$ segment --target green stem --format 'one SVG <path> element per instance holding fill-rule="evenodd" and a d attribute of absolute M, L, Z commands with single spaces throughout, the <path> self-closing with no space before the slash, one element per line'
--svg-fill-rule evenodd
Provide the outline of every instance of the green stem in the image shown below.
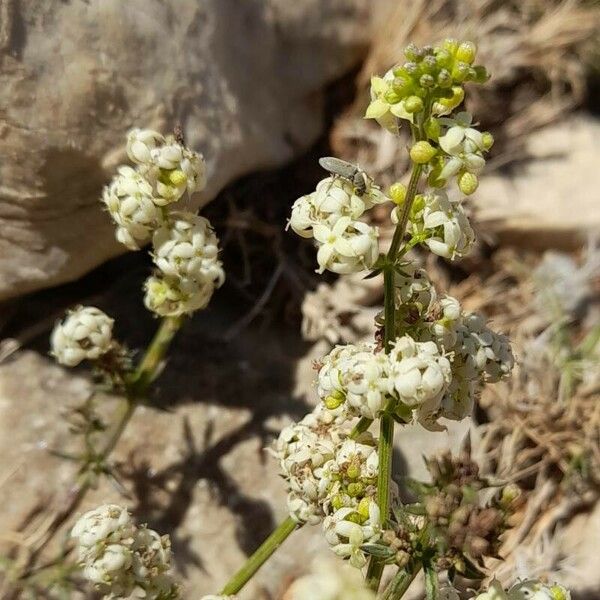
<path fill-rule="evenodd" d="M 361 417 L 351 431 L 349 435 L 349 439 L 355 439 L 359 437 L 363 432 L 367 431 L 370 426 L 373 422 L 373 420 L 365 417 Z"/>
<path fill-rule="evenodd" d="M 99 452 L 92 456 L 94 463 L 100 464 L 106 461 L 118 443 L 137 406 L 139 398 L 145 394 L 150 384 L 158 375 L 167 351 L 172 340 L 182 323 L 182 317 L 167 317 L 162 320 L 159 327 L 142 358 L 127 387 L 125 399 L 119 409 L 112 432 Z M 26 572 L 21 578 L 25 577 L 41 552 L 53 538 L 56 533 L 60 528 L 79 507 L 95 480 L 93 472 L 88 468 L 92 465 L 87 464 L 68 494 L 67 501 L 63 507 L 54 517 L 30 554 L 26 567 Z"/>
<path fill-rule="evenodd" d="M 439 584 L 437 575 L 436 571 L 432 568 L 430 564 L 426 564 L 424 567 L 425 571 L 425 582 L 426 600 L 438 600 L 439 594 Z"/>
<path fill-rule="evenodd" d="M 236 573 L 222 589 L 220 595 L 228 596 L 238 593 L 244 586 L 297 527 L 299 525 L 290 517 L 289 517 L 281 523 L 261 545 L 247 560 L 240 570 Z"/>
<path fill-rule="evenodd" d="M 403 597 L 418 573 L 421 567 L 418 563 L 412 570 L 408 571 L 405 569 L 400 569 L 381 595 L 379 600 L 398 600 Z"/>

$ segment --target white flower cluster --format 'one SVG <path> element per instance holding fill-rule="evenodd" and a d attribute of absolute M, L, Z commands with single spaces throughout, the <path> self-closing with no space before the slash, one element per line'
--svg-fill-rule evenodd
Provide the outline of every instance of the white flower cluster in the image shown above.
<path fill-rule="evenodd" d="M 436 192 L 419 196 L 414 201 L 409 218 L 408 231 L 414 239 L 426 245 L 434 254 L 452 260 L 466 256 L 469 252 L 475 240 L 475 235 L 468 218 L 460 202 L 451 201 L 443 190 L 437 190 Z M 400 207 L 396 207 L 392 212 L 392 222 L 398 223 Z"/>
<path fill-rule="evenodd" d="M 300 523 L 319 524 L 322 520 L 326 537 L 336 554 L 348 558 L 353 566 L 362 567 L 366 562 L 366 556 L 360 547 L 364 542 L 377 540 L 380 534 L 379 513 L 375 500 L 378 465 L 376 442 L 370 434 L 364 433 L 356 440 L 348 439 L 348 429 L 345 418 L 336 416 L 320 405 L 299 422 L 286 428 L 282 432 L 270 452 L 279 460 L 281 472 L 288 485 L 288 509 L 293 519 Z"/>
<path fill-rule="evenodd" d="M 218 254 L 218 240 L 207 219 L 189 212 L 169 210 L 186 192 L 190 194 L 202 190 L 206 183 L 204 160 L 202 156 L 190 150 L 172 136 L 164 136 L 152 130 L 133 129 L 127 135 L 127 154 L 136 167 L 122 166 L 110 185 L 105 188 L 102 199 L 117 226 L 116 238 L 131 250 L 136 250 L 151 239 L 153 243 L 153 257 L 158 271 L 146 281 L 145 303 L 148 309 L 161 316 L 178 316 L 204 308 L 208 303 L 214 290 L 223 283 L 225 276 Z"/>
<path fill-rule="evenodd" d="M 443 395 L 451 380 L 451 366 L 449 360 L 441 354 L 437 345 L 433 341 L 419 342 L 407 335 L 396 340 L 389 354 L 377 350 L 374 344 L 338 346 L 323 359 L 319 372 L 317 391 L 325 406 L 331 410 L 343 409 L 350 416 L 360 416 L 372 419 L 379 417 L 390 399 L 399 401 L 412 410 L 418 420 L 428 419 L 438 412 Z"/>
<path fill-rule="evenodd" d="M 186 190 L 190 193 L 202 190 L 206 184 L 204 160 L 202 156 L 188 149 L 172 137 L 164 137 L 160 133 L 150 130 L 133 129 L 127 135 L 127 153 L 131 161 L 136 163 L 136 168 L 125 166 L 120 167 L 111 184 L 105 188 L 102 199 L 117 226 L 117 239 L 130 249 L 136 250 L 150 239 L 152 232 L 163 224 L 166 214 L 164 207 L 180 199 Z"/>
<path fill-rule="evenodd" d="M 490 584 L 486 591 L 474 597 L 473 600 L 570 600 L 571 596 L 570 591 L 560 584 L 549 584 L 536 580 L 526 580 L 517 583 L 505 591 L 499 582 L 494 579 Z"/>
<path fill-rule="evenodd" d="M 359 192 L 351 181 L 341 177 L 331 176 L 319 182 L 314 192 L 297 199 L 293 205 L 289 225 L 298 235 L 307 238 L 314 238 L 318 247 L 317 259 L 319 266 L 317 272 L 322 273 L 325 269 L 340 274 L 347 274 L 370 268 L 375 262 L 379 253 L 377 228 L 359 220 L 366 211 L 375 205 L 389 200 L 369 178 L 365 192 Z"/>
<path fill-rule="evenodd" d="M 145 527 L 136 527 L 126 509 L 116 505 L 103 505 L 84 514 L 76 523 L 71 534 L 77 541 L 78 556 L 83 568 L 83 574 L 108 599 L 143 598 L 147 600 L 175 600 L 180 597 L 179 589 L 169 574 L 171 553 L 168 536 L 161 536 L 154 531 Z"/>
<path fill-rule="evenodd" d="M 331 560 L 315 560 L 310 572 L 295 580 L 284 594 L 283 600 L 375 600 L 375 594 L 366 585 L 360 572 L 345 565 L 341 566 Z"/>
<path fill-rule="evenodd" d="M 192 213 L 178 211 L 170 214 L 168 223 L 156 230 L 153 236 L 153 258 L 159 273 L 147 280 L 145 302 L 149 309 L 162 316 L 174 316 L 204 308 L 208 303 L 215 289 L 223 284 L 225 276 L 218 254 L 218 239 L 207 219 Z"/>
<path fill-rule="evenodd" d="M 59 363 L 71 367 L 75 366 L 84 360 L 96 360 L 111 350 L 113 343 L 112 333 L 114 321 L 98 308 L 79 306 L 69 311 L 64 321 L 56 324 L 51 336 L 51 353 Z"/>

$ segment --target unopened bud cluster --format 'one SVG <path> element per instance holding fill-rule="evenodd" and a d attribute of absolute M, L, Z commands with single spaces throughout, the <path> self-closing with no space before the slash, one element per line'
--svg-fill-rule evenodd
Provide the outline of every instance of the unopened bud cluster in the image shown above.
<path fill-rule="evenodd" d="M 365 543 L 378 540 L 380 532 L 380 516 L 375 499 L 378 468 L 377 441 L 368 433 L 363 433 L 356 439 L 349 439 L 349 422 L 344 418 L 335 416 L 320 405 L 298 423 L 285 428 L 270 451 L 279 461 L 281 473 L 288 485 L 288 508 L 293 519 L 300 523 L 318 524 L 322 522 L 326 538 L 335 553 L 344 558 L 348 558 L 353 566 L 362 567 L 366 562 L 366 556 L 360 547 Z"/>
<path fill-rule="evenodd" d="M 151 240 L 153 245 L 152 254 L 157 270 L 145 283 L 145 303 L 148 309 L 161 316 L 179 316 L 206 307 L 214 290 L 224 282 L 224 273 L 218 257 L 218 240 L 209 222 L 204 218 L 187 211 L 173 210 L 173 206 L 185 195 L 201 191 L 206 185 L 205 166 L 202 156 L 192 151 L 172 136 L 164 136 L 152 130 L 133 129 L 127 136 L 127 154 L 136 167 L 122 166 L 110 185 L 105 188 L 102 199 L 117 226 L 116 238 L 132 251 Z"/>
<path fill-rule="evenodd" d="M 83 569 L 83 575 L 108 599 L 144 598 L 146 600 L 177 600 L 180 596 L 179 589 L 169 573 L 171 556 L 169 538 L 143 526 L 138 528 L 133 522 L 127 510 L 117 505 L 103 505 L 84 514 L 73 527 L 71 534 L 76 540 L 78 557 Z"/>

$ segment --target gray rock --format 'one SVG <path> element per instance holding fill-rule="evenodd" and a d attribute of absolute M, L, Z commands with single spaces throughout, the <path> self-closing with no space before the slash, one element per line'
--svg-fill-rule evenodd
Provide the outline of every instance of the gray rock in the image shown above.
<path fill-rule="evenodd" d="M 297 0 L 293 3 L 282 0 L 180 0 L 171 3 L 158 0 L 100 0 L 42 3 L 35 0 L 0 0 L 0 171 L 0 300 L 74 279 L 123 250 L 113 239 L 113 227 L 98 205 L 100 191 L 124 156 L 124 133 L 134 125 L 169 131 L 177 121 L 182 123 L 188 145 L 204 153 L 208 163 L 209 187 L 196 204 L 206 203 L 229 182 L 244 173 L 283 164 L 311 144 L 321 131 L 323 86 L 345 72 L 359 59 L 369 39 L 369 0 Z"/>

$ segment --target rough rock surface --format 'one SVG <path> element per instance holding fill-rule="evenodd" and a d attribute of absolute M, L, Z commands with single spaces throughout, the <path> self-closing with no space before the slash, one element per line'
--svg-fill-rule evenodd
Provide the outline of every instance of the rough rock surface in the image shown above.
<path fill-rule="evenodd" d="M 597 236 L 600 232 L 600 194 L 597 187 L 591 183 L 592 174 L 597 170 L 600 153 L 600 119 L 594 116 L 581 114 L 547 127 L 531 135 L 527 143 L 527 152 L 531 159 L 519 162 L 517 167 L 509 172 L 501 172 L 483 176 L 480 188 L 474 196 L 478 222 L 483 230 L 495 233 L 501 243 L 512 243 L 532 248 L 559 248 L 572 249 L 580 247 L 590 235 Z"/>
<path fill-rule="evenodd" d="M 44 3 L 36 0 L 0 0 L 0 219 L 0 300 L 74 279 L 123 250 L 113 239 L 114 230 L 98 205 L 99 192 L 123 157 L 123 135 L 132 126 L 152 127 L 166 132 L 180 121 L 189 145 L 204 153 L 209 166 L 209 188 L 197 202 L 207 202 L 230 181 L 252 170 L 264 169 L 283 164 L 314 141 L 322 128 L 321 93 L 326 84 L 347 71 L 358 60 L 368 41 L 370 3 L 366 0 L 298 0 L 292 3 L 281 0 L 215 0 L 164 2 L 157 0 L 100 0 Z"/>

